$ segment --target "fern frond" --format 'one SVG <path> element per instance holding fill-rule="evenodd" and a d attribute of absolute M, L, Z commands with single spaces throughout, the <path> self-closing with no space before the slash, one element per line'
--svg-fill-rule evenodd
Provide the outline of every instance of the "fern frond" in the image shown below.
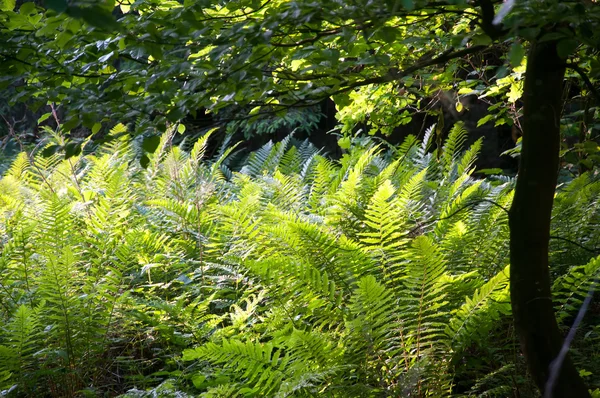
<path fill-rule="evenodd" d="M 369 179 L 366 173 L 367 168 L 376 156 L 380 149 L 379 147 L 373 147 L 363 152 L 356 160 L 356 162 L 353 166 L 348 165 L 347 174 L 343 177 L 339 186 L 331 197 L 332 206 L 329 213 L 330 217 L 350 229 L 356 229 L 355 224 L 359 223 L 362 216 L 363 211 L 360 200 L 373 194 L 366 183 Z M 340 177 L 343 168 L 337 173 Z"/>
<path fill-rule="evenodd" d="M 395 284 L 399 268 L 403 268 L 398 264 L 402 262 L 403 249 L 408 243 L 407 233 L 409 222 L 409 216 L 398 199 L 394 198 L 396 190 L 388 180 L 381 185 L 376 193 L 372 197 L 364 215 L 364 222 L 368 229 L 359 233 L 361 243 L 365 246 L 365 250 L 380 259 L 384 280 L 388 283 Z"/>
<path fill-rule="evenodd" d="M 462 122 L 456 122 L 452 128 L 444 144 L 442 157 L 441 161 L 445 175 L 449 175 L 456 159 L 458 158 L 466 142 L 468 133 Z"/>
<path fill-rule="evenodd" d="M 429 158 L 428 153 L 430 148 L 432 144 L 433 139 L 436 125 L 434 124 L 426 129 L 421 145 L 417 149 L 414 161 L 417 166 L 421 169 L 425 168 L 429 163 Z"/>
<path fill-rule="evenodd" d="M 272 173 L 279 164 L 287 148 L 292 136 L 288 135 L 281 141 L 275 144 L 271 141 L 270 141 L 249 156 L 246 164 L 240 172 L 246 174 L 253 176 L 258 176 L 264 173 Z"/>
<path fill-rule="evenodd" d="M 299 176 L 293 175 L 291 176 L 282 174 L 278 169 L 274 174 L 272 178 L 264 178 L 269 183 L 269 187 L 273 190 L 272 195 L 263 198 L 267 201 L 282 210 L 294 210 L 299 211 L 304 205 L 307 193 L 304 185 Z"/>
<path fill-rule="evenodd" d="M 349 305 L 349 309 L 352 315 L 347 326 L 356 343 L 364 346 L 364 349 L 355 348 L 356 352 L 370 356 L 374 359 L 389 347 L 389 342 L 392 336 L 390 335 L 395 326 L 395 300 L 393 294 L 376 280 L 373 276 L 367 276 L 360 279 L 357 284 L 354 292 L 350 299 Z"/>
<path fill-rule="evenodd" d="M 485 193 L 480 189 L 482 185 L 483 181 L 473 182 L 469 181 L 466 175 L 454 181 L 456 182 L 450 187 L 448 201 L 441 206 L 443 210 L 440 214 L 440 221 L 436 223 L 435 230 L 436 235 L 440 236 L 446 233 L 452 224 L 460 220 L 464 220 L 468 217 L 469 213 L 468 209 L 476 205 L 478 201 Z"/>
<path fill-rule="evenodd" d="M 309 191 L 309 196 L 308 203 L 315 213 L 321 213 L 326 201 L 326 194 L 332 191 L 336 178 L 336 171 L 333 163 L 321 157 L 317 157 L 315 160 L 315 165 L 311 174 L 310 175 L 311 180 Z"/>
<path fill-rule="evenodd" d="M 408 337 L 412 339 L 414 346 L 414 353 L 419 357 L 423 351 L 434 350 L 439 350 L 443 341 L 443 331 L 445 327 L 444 310 L 446 303 L 446 285 L 442 282 L 446 271 L 444 258 L 434 241 L 426 236 L 422 235 L 413 240 L 412 246 L 406 253 L 406 273 L 402 280 L 404 288 L 400 289 L 399 306 L 404 314 Z"/>
<path fill-rule="evenodd" d="M 32 371 L 34 366 L 35 360 L 33 356 L 34 350 L 40 349 L 39 323 L 36 311 L 25 305 L 20 305 L 16 310 L 1 340 L 5 347 L 10 347 L 12 359 L 4 363 L 0 363 L 0 368 L 11 371 L 18 375 L 22 376 L 28 371 Z"/>
<path fill-rule="evenodd" d="M 26 152 L 20 152 L 13 161 L 9 168 L 4 175 L 4 178 L 11 177 L 18 181 L 19 181 L 26 176 L 27 171 L 30 167 L 30 161 L 28 156 Z"/>
<path fill-rule="evenodd" d="M 215 129 L 209 131 L 196 141 L 190 152 L 190 159 L 192 160 L 193 164 L 198 165 L 200 161 L 204 158 L 208 142 L 211 136 Z"/>
<path fill-rule="evenodd" d="M 450 338 L 452 347 L 454 351 L 460 352 L 472 342 L 483 339 L 488 331 L 493 327 L 500 316 L 509 314 L 511 309 L 510 305 L 509 284 L 509 266 L 499 273 L 475 291 L 472 297 L 467 297 L 465 303 L 455 312 L 446 329 L 446 332 Z"/>
<path fill-rule="evenodd" d="M 482 147 L 483 137 L 481 137 L 472 144 L 462 155 L 457 161 L 457 174 L 461 175 L 472 172 L 472 168 Z"/>
<path fill-rule="evenodd" d="M 199 360 L 206 360 L 213 364 L 221 366 L 230 374 L 256 392 L 261 391 L 265 394 L 270 395 L 277 391 L 284 379 L 292 377 L 287 367 L 291 359 L 290 355 L 280 348 L 269 342 L 263 343 L 244 342 L 233 339 L 225 339 L 219 344 L 210 342 L 201 347 L 184 351 L 182 359 L 186 361 Z"/>
<path fill-rule="evenodd" d="M 558 278 L 553 285 L 553 297 L 557 319 L 560 323 L 566 318 L 577 313 L 583 302 L 589 293 L 591 287 L 595 285 L 600 275 L 600 257 L 596 257 L 587 264 L 583 266 L 573 267 L 564 275 Z"/>

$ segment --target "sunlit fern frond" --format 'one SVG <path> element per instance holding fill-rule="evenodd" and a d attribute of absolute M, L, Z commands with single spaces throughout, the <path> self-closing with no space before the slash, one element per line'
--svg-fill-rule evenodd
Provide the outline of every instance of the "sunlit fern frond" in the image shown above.
<path fill-rule="evenodd" d="M 454 351 L 458 352 L 460 356 L 463 349 L 467 347 L 475 341 L 479 341 L 484 340 L 490 329 L 494 327 L 496 322 L 500 316 L 510 314 L 509 275 L 509 271 L 508 266 L 476 290 L 472 297 L 467 297 L 465 302 L 453 315 L 451 320 L 446 328 L 446 332 L 451 339 L 450 343 Z"/>
<path fill-rule="evenodd" d="M 445 308 L 447 304 L 446 293 L 447 288 L 444 277 L 446 272 L 445 258 L 433 240 L 427 236 L 423 235 L 414 239 L 410 248 L 405 255 L 405 274 L 402 280 L 403 288 L 397 290 L 399 297 L 398 305 L 404 315 L 404 326 L 407 337 L 412 339 L 413 348 L 412 352 L 417 358 L 427 352 L 435 353 L 442 348 L 443 336 L 447 315 Z"/>
<path fill-rule="evenodd" d="M 450 174 L 456 166 L 456 174 L 461 175 L 458 171 L 462 166 L 465 171 L 464 166 L 468 165 L 475 155 L 472 151 L 473 148 L 477 149 L 481 145 L 480 141 L 471 148 L 471 153 L 467 152 L 462 156 L 462 162 L 455 163 L 461 155 L 468 137 L 468 133 L 462 122 L 456 122 L 453 126 L 444 144 L 441 161 L 444 176 L 450 175 Z M 462 163 L 466 161 L 466 165 Z"/>

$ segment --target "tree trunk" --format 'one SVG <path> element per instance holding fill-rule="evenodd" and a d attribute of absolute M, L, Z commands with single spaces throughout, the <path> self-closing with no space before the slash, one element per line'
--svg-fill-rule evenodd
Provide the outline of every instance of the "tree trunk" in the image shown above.
<path fill-rule="evenodd" d="M 557 324 L 552 303 L 548 256 L 551 214 L 557 179 L 559 160 L 561 96 L 565 71 L 564 62 L 557 54 L 556 42 L 533 43 L 528 56 L 524 90 L 523 136 L 521 158 L 514 199 L 510 212 L 510 257 L 511 301 L 517 334 L 531 374 L 539 388 L 544 392 L 551 362 L 558 356 L 563 340 Z M 590 397 L 589 393 L 572 362 L 567 355 L 553 389 L 552 398 L 569 398 Z"/>

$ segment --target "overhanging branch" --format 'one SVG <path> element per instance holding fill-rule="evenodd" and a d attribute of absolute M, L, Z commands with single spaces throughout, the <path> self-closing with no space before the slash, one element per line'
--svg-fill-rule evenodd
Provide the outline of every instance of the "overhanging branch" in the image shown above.
<path fill-rule="evenodd" d="M 424 68 L 445 63 L 453 59 L 480 52 L 489 47 L 481 44 L 456 51 L 454 51 L 454 48 L 450 48 L 439 56 L 424 60 L 402 70 L 393 69 L 389 70 L 387 74 L 351 83 L 329 94 L 330 95 L 335 95 L 341 93 L 360 87 L 372 84 L 379 84 L 393 82 L 410 75 Z"/>
<path fill-rule="evenodd" d="M 390 70 L 384 75 L 353 82 L 344 82 L 340 88 L 333 91 L 325 90 L 322 95 L 308 99 L 299 99 L 291 103 L 281 103 L 277 104 L 269 103 L 260 103 L 254 102 L 250 105 L 270 107 L 270 109 L 259 112 L 253 115 L 248 115 L 232 118 L 229 120 L 246 120 L 264 116 L 268 116 L 293 108 L 303 108 L 313 106 L 328 98 L 337 94 L 343 93 L 354 89 L 372 84 L 380 84 L 393 82 L 410 75 L 426 67 L 442 64 L 454 59 L 468 55 L 475 54 L 488 48 L 490 46 L 480 45 L 470 47 L 456 51 L 451 48 L 436 57 L 425 59 L 410 66 L 401 71 L 396 69 Z M 286 94 L 291 94 L 291 90 L 286 93 L 282 92 L 277 93 L 273 93 L 272 98 L 280 97 Z M 297 79 L 289 79 L 289 80 L 303 81 L 302 76 L 297 76 Z M 312 76 L 305 81 L 313 80 Z"/>

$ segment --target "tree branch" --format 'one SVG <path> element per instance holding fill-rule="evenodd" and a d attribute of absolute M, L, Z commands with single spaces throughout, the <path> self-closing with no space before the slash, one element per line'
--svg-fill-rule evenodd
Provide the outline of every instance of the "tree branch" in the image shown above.
<path fill-rule="evenodd" d="M 372 84 L 379 84 L 393 82 L 410 75 L 424 68 L 445 63 L 453 59 L 476 53 L 488 48 L 488 46 L 483 45 L 479 45 L 455 51 L 452 47 L 437 57 L 424 60 L 404 69 L 403 71 L 391 69 L 386 75 L 369 78 L 364 80 L 351 83 L 346 86 L 339 89 L 329 94 L 333 95 L 348 91 L 360 87 Z"/>

